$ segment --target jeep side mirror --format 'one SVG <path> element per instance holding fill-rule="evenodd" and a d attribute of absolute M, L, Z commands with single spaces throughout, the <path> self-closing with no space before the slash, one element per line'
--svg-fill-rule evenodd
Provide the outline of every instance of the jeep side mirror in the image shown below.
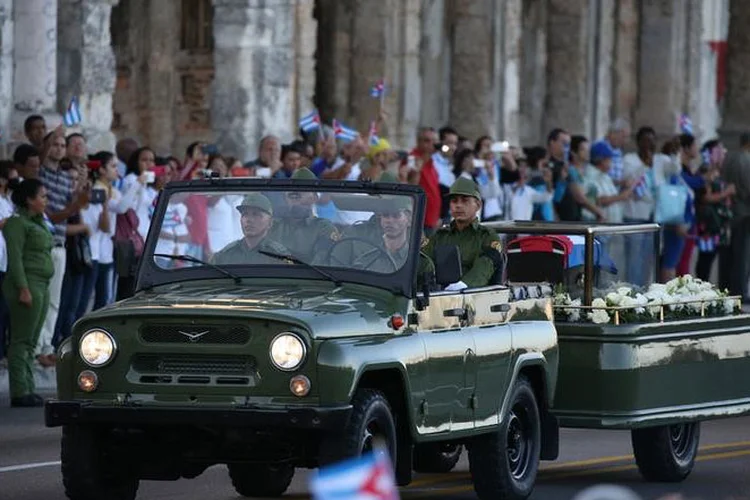
<path fill-rule="evenodd" d="M 462 265 L 460 251 L 457 245 L 444 245 L 435 247 L 434 255 L 435 257 L 436 281 L 442 288 L 453 283 L 460 281 L 463 274 L 462 269 Z"/>

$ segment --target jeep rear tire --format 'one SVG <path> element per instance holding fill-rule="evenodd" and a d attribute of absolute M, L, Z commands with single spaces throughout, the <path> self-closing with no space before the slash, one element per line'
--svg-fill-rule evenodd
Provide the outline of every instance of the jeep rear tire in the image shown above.
<path fill-rule="evenodd" d="M 508 409 L 499 428 L 494 432 L 471 439 L 468 446 L 470 471 L 476 494 L 480 500 L 495 500 L 499 498 L 513 500 L 526 499 L 532 492 L 534 487 L 539 465 L 541 446 L 541 431 L 539 411 L 532 386 L 526 378 L 521 376 L 514 385 L 510 396 Z"/>
<path fill-rule="evenodd" d="M 127 467 L 123 467 L 119 455 L 110 452 L 105 434 L 94 429 L 72 425 L 64 425 L 62 431 L 61 454 L 61 467 L 64 487 L 67 497 L 72 500 L 132 500 L 136 498 L 139 481 Z"/>
<path fill-rule="evenodd" d="M 636 463 L 642 476 L 648 481 L 661 482 L 679 482 L 685 479 L 693 469 L 700 441 L 700 422 L 690 423 L 631 430 L 631 439 Z"/>
<path fill-rule="evenodd" d="M 232 484 L 238 494 L 245 497 L 255 498 L 270 497 L 279 497 L 283 495 L 291 483 L 295 470 L 293 466 L 284 464 L 279 465 L 263 464 L 249 464 L 235 463 L 227 465 Z"/>
<path fill-rule="evenodd" d="M 463 449 L 462 445 L 453 443 L 428 443 L 415 446 L 414 455 L 414 471 L 422 473 L 446 473 L 451 471 L 456 465 L 460 458 Z"/>
<path fill-rule="evenodd" d="M 371 389 L 359 389 L 352 400 L 352 409 L 349 419 L 342 432 L 326 436 L 322 441 L 320 446 L 319 461 L 320 466 L 328 465 L 373 451 L 379 440 L 387 449 L 391 465 L 395 468 L 397 445 L 395 424 L 391 408 L 385 396 L 379 391 Z"/>

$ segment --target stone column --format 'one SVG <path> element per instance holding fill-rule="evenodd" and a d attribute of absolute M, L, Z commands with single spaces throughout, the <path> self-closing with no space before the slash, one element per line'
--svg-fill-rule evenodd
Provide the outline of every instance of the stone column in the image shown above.
<path fill-rule="evenodd" d="M 13 107 L 14 45 L 13 1 L 14 0 L 0 0 L 0 131 L 2 135 L 0 142 L 6 143 L 14 138 L 10 127 Z"/>
<path fill-rule="evenodd" d="M 416 144 L 416 130 L 419 125 L 421 103 L 420 46 L 421 35 L 420 0 L 400 0 L 391 14 L 390 22 L 394 29 L 392 53 L 387 54 L 387 65 L 386 73 L 388 77 L 386 83 L 388 87 L 385 104 L 388 115 L 384 129 L 381 134 L 389 139 L 394 147 L 411 148 Z"/>
<path fill-rule="evenodd" d="M 438 128 L 448 122 L 450 109 L 450 64 L 451 42 L 446 24 L 446 0 L 435 0 L 428 2 L 422 2 L 421 19 L 420 65 L 421 83 L 421 98 L 420 125 Z"/>
<path fill-rule="evenodd" d="M 317 28 L 318 24 L 314 16 L 314 1 L 298 1 L 295 10 L 294 50 L 296 54 L 295 61 L 295 97 L 293 118 L 299 118 L 315 107 L 314 100 L 316 82 L 315 67 L 315 56 L 317 45 Z"/>
<path fill-rule="evenodd" d="M 522 12 L 523 8 L 522 0 L 504 0 L 498 7 L 498 15 L 494 16 L 495 22 L 494 28 L 496 45 L 499 49 L 495 51 L 495 79 L 497 91 L 491 92 L 495 99 L 497 112 L 496 121 L 497 125 L 496 134 L 497 140 L 506 140 L 515 145 L 520 145 L 521 67 Z"/>
<path fill-rule="evenodd" d="M 60 121 L 57 104 L 57 0 L 23 0 L 14 3 L 14 50 L 15 70 L 13 81 L 14 110 L 12 119 L 13 129 L 21 132 L 14 135 L 23 139 L 23 123 L 28 114 L 41 114 L 48 118 L 48 127 L 57 125 Z"/>
<path fill-rule="evenodd" d="M 215 75 L 212 92 L 212 122 L 218 147 L 225 153 L 248 159 L 256 157 L 258 142 L 263 135 L 270 134 L 278 135 L 283 141 L 291 140 L 296 119 L 293 115 L 294 88 L 293 84 L 294 58 L 293 32 L 294 24 L 294 8 L 292 4 L 280 2 L 258 2 L 254 0 L 214 0 Z"/>
<path fill-rule="evenodd" d="M 684 0 L 641 0 L 640 47 L 638 89 L 638 103 L 635 114 L 637 126 L 651 126 L 655 128 L 660 143 L 675 133 L 678 115 L 684 111 L 684 99 L 688 78 L 686 48 L 687 11 Z"/>
<path fill-rule="evenodd" d="M 726 69 L 727 87 L 723 105 L 723 119 L 720 133 L 725 142 L 730 149 L 736 149 L 739 145 L 738 141 L 741 134 L 750 131 L 750 77 L 750 21 L 750 3 L 742 0 L 729 0 L 730 16 L 727 43 L 727 62 Z"/>
<path fill-rule="evenodd" d="M 86 136 L 90 151 L 113 150 L 115 145 L 115 137 L 111 131 L 113 114 L 113 97 L 116 75 L 114 53 L 111 46 L 110 27 L 111 8 L 120 0 L 59 0 L 58 35 L 58 91 L 58 109 L 64 111 L 73 96 L 78 96 L 82 115 L 81 132 Z"/>
<path fill-rule="evenodd" d="M 547 88 L 543 143 L 546 138 L 546 133 L 553 128 L 562 127 L 573 133 L 588 133 L 592 124 L 590 108 L 591 86 L 591 61 L 589 57 L 590 43 L 589 31 L 591 27 L 588 11 L 590 0 L 549 0 L 548 5 L 547 30 Z"/>
<path fill-rule="evenodd" d="M 547 55 L 547 6 L 545 0 L 522 0 L 522 36 L 520 46 L 520 143 L 525 146 L 543 144 L 546 136 L 544 129 L 544 110 L 546 95 L 546 85 L 547 75 L 546 71 Z"/>
<path fill-rule="evenodd" d="M 616 28 L 615 33 L 614 50 L 612 112 L 613 116 L 627 119 L 637 129 L 633 112 L 636 106 L 638 97 L 638 60 L 639 38 L 639 0 L 620 0 L 616 2 L 615 18 Z"/>
<path fill-rule="evenodd" d="M 461 134 L 469 138 L 476 138 L 486 134 L 497 136 L 496 111 L 491 104 L 494 100 L 492 95 L 495 83 L 494 70 L 495 59 L 493 50 L 495 46 L 493 32 L 496 9 L 496 1 L 489 2 L 478 0 L 459 0 L 454 2 L 452 15 L 453 23 L 452 43 L 453 47 L 451 63 L 450 122 Z"/>
<path fill-rule="evenodd" d="M 323 121 L 330 124 L 333 117 L 343 120 L 349 118 L 350 111 L 349 107 L 351 63 L 352 21 L 352 7 L 350 3 L 337 0 L 316 0 L 315 14 L 318 24 L 317 48 L 316 57 L 316 76 L 315 99 Z"/>

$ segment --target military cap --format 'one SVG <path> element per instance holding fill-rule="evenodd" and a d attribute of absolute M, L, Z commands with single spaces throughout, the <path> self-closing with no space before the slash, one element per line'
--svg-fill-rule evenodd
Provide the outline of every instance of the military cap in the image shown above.
<path fill-rule="evenodd" d="M 469 196 L 473 197 L 480 201 L 481 201 L 481 195 L 478 188 L 477 184 L 473 180 L 463 177 L 459 177 L 452 185 L 449 192 L 450 196 L 458 195 Z"/>
<path fill-rule="evenodd" d="M 377 182 L 388 183 L 398 183 L 400 182 L 397 176 L 391 172 L 385 170 L 377 180 Z"/>
<path fill-rule="evenodd" d="M 290 179 L 307 180 L 316 180 L 317 178 L 315 174 L 309 169 L 305 167 L 296 169 Z"/>
<path fill-rule="evenodd" d="M 266 212 L 270 215 L 273 215 L 273 210 L 272 205 L 270 201 L 267 197 L 260 193 L 250 193 L 244 197 L 242 203 L 237 206 L 238 211 L 242 212 L 242 208 L 251 207 L 257 208 Z"/>
<path fill-rule="evenodd" d="M 387 204 L 378 210 L 378 213 L 382 214 L 385 213 L 390 213 L 407 210 L 413 211 L 411 197 L 407 196 L 396 196 L 387 200 Z"/>

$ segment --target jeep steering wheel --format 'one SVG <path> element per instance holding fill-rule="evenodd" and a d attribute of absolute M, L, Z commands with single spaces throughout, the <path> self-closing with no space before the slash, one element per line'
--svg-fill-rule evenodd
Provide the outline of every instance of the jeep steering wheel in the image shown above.
<path fill-rule="evenodd" d="M 354 267 L 360 269 L 367 269 L 373 264 L 384 257 L 392 267 L 394 272 L 399 268 L 392 256 L 383 248 L 371 241 L 360 237 L 346 237 L 333 243 L 330 247 L 326 256 L 325 260 L 333 264 L 341 265 L 343 267 Z M 334 251 L 337 247 L 346 242 L 360 242 L 373 248 L 354 258 L 351 264 L 334 255 Z M 366 264 L 362 262 L 364 258 L 374 254 L 374 258 L 370 259 Z"/>

